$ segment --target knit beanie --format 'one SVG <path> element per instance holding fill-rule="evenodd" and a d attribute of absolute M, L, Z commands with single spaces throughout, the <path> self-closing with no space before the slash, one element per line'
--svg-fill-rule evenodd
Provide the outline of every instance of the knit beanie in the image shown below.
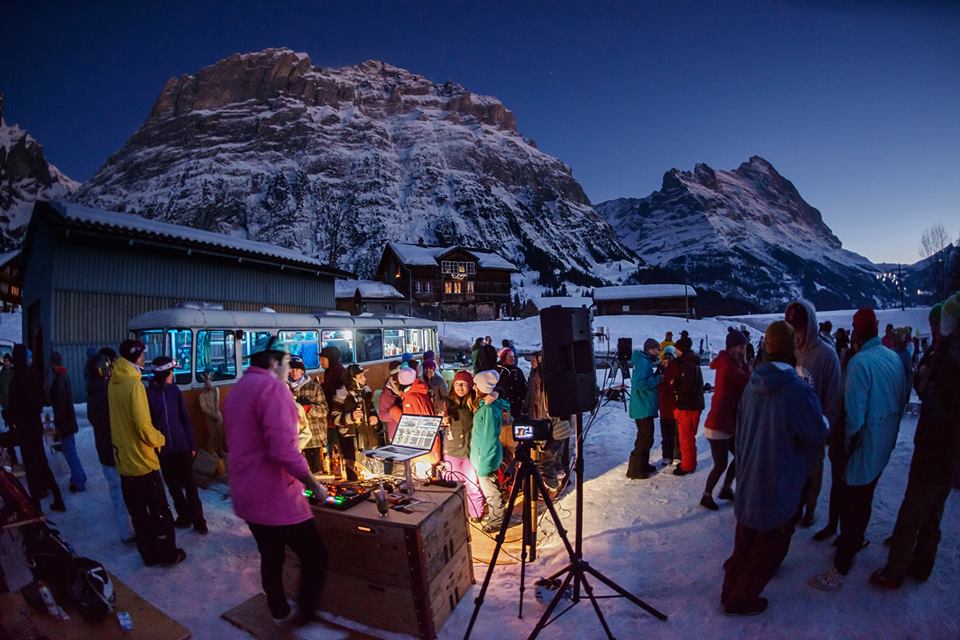
<path fill-rule="evenodd" d="M 145 345 L 138 340 L 127 339 L 120 344 L 119 350 L 121 357 L 131 362 L 136 362 L 139 357 L 146 349 Z"/>
<path fill-rule="evenodd" d="M 429 350 L 424 352 L 423 357 L 424 362 L 429 361 L 434 361 L 435 359 L 435 353 L 433 350 Z"/>
<path fill-rule="evenodd" d="M 791 358 L 795 356 L 795 339 L 793 327 L 787 321 L 775 321 L 768 326 L 764 334 L 765 352 L 770 359 L 776 356 Z"/>
<path fill-rule="evenodd" d="M 437 366 L 436 362 L 433 360 L 424 360 L 421 367 L 425 370 L 429 369 L 431 370 L 435 370 Z"/>
<path fill-rule="evenodd" d="M 802 330 L 806 331 L 809 320 L 807 310 L 805 306 L 798 302 L 792 302 L 787 307 L 785 313 L 785 319 L 795 331 Z"/>
<path fill-rule="evenodd" d="M 869 308 L 861 308 L 855 314 L 853 318 L 853 333 L 855 338 L 864 343 L 878 335 L 878 321 L 874 310 Z"/>
<path fill-rule="evenodd" d="M 498 361 L 503 362 L 507 354 L 513 353 L 512 349 L 508 347 L 503 347 L 498 353 Z"/>
<path fill-rule="evenodd" d="M 956 328 L 960 317 L 960 291 L 946 300 L 943 304 L 941 312 L 940 325 L 941 335 L 946 336 L 951 335 Z"/>
<path fill-rule="evenodd" d="M 692 350 L 692 340 L 687 336 L 682 336 L 674 345 L 682 352 L 686 353 Z"/>
<path fill-rule="evenodd" d="M 726 337 L 726 349 L 731 349 L 746 344 L 746 337 L 738 330 L 729 331 Z"/>
<path fill-rule="evenodd" d="M 473 386 L 474 381 L 473 376 L 470 372 L 463 368 L 454 375 L 454 382 L 460 381 L 464 382 L 469 386 Z"/>
<path fill-rule="evenodd" d="M 417 375 L 416 370 L 411 368 L 402 368 L 398 374 L 398 381 L 401 386 L 411 386 L 416 379 Z"/>
<path fill-rule="evenodd" d="M 643 350 L 646 351 L 651 350 L 649 349 L 659 348 L 659 342 L 653 338 L 649 338 L 644 341 Z"/>
<path fill-rule="evenodd" d="M 499 381 L 499 373 L 494 370 L 480 371 L 473 377 L 475 386 L 480 393 L 485 394 L 491 394 Z"/>
<path fill-rule="evenodd" d="M 665 348 L 662 354 L 664 358 L 676 358 L 676 348 L 672 345 Z"/>

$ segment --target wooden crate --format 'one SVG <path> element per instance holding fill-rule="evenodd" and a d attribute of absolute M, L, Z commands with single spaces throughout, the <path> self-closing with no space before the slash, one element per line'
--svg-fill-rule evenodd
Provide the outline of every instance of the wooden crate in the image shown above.
<path fill-rule="evenodd" d="M 372 502 L 365 502 L 343 512 L 324 508 L 314 508 L 315 520 L 324 539 L 329 558 L 328 573 L 322 601 L 323 608 L 334 613 L 383 630 L 410 634 L 424 638 L 433 638 L 474 581 L 464 502 L 465 496 L 463 486 L 453 489 L 431 487 L 416 492 L 415 498 L 426 501 L 411 515 L 391 510 L 388 517 L 381 518 Z"/>

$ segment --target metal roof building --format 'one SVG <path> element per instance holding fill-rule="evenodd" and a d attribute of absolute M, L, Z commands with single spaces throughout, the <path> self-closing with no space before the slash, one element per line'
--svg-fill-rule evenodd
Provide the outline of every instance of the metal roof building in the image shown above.
<path fill-rule="evenodd" d="M 23 341 L 46 359 L 53 350 L 61 353 L 71 373 L 76 400 L 86 397 L 82 373 L 88 347 L 115 346 L 127 336 L 127 320 L 150 310 L 168 308 L 189 300 L 221 304 L 225 310 L 255 311 L 266 305 L 280 312 L 307 313 L 334 308 L 334 278 L 350 275 L 294 251 L 263 243 L 146 219 L 130 214 L 94 210 L 67 202 L 36 202 L 19 260 L 23 285 Z"/>

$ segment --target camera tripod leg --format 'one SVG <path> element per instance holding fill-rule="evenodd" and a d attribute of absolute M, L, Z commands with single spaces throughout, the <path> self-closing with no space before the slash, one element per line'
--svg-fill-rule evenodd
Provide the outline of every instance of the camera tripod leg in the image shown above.
<path fill-rule="evenodd" d="M 560 573 L 566 572 L 566 575 L 548 607 L 544 612 L 529 636 L 528 640 L 534 640 L 550 621 L 550 618 L 558 605 L 564 593 L 569 586 L 573 576 L 572 564 L 563 569 Z"/>
<path fill-rule="evenodd" d="M 595 596 L 593 590 L 584 573 L 584 563 L 580 562 L 573 570 L 577 573 L 589 599 L 604 630 L 608 639 L 613 640 L 614 637 L 607 623 Z"/>
<path fill-rule="evenodd" d="M 503 520 L 497 537 L 496 542 L 486 574 L 475 602 L 475 606 L 463 639 L 469 639 L 476 621 L 496 565 L 496 561 L 502 548 L 518 494 L 522 486 L 521 482 L 515 482 L 503 516 Z M 522 470 L 518 470 L 518 481 Z"/>

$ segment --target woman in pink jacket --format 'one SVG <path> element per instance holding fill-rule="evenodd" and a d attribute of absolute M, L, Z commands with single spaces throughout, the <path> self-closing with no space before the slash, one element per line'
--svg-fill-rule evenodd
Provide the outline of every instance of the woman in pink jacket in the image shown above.
<path fill-rule="evenodd" d="M 325 576 L 326 558 L 323 543 L 314 523 L 312 511 L 303 493 L 304 487 L 313 491 L 318 498 L 325 499 L 326 491 L 313 477 L 297 443 L 297 412 L 294 399 L 285 383 L 289 366 L 289 354 L 285 346 L 272 336 L 259 342 L 250 358 L 250 366 L 225 399 L 223 412 L 228 446 L 229 482 L 235 513 L 248 523 L 261 556 L 261 581 L 272 616 L 277 622 L 294 618 L 282 582 L 285 547 L 289 546 L 299 558 L 301 567 L 296 623 L 305 624 L 316 619 L 316 609 Z"/>

